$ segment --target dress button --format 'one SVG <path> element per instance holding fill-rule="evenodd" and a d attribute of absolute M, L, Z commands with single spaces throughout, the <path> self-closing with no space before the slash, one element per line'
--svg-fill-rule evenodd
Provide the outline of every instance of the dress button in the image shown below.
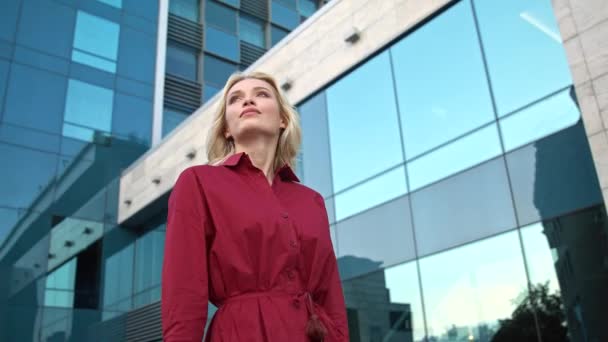
<path fill-rule="evenodd" d="M 294 248 L 298 247 L 297 246 L 297 245 L 296 241 L 292 240 L 290 242 L 290 246 Z"/>
<path fill-rule="evenodd" d="M 287 273 L 288 278 L 291 280 L 293 280 L 295 277 L 295 272 L 293 270 L 289 270 Z"/>
<path fill-rule="evenodd" d="M 287 219 L 289 216 L 287 212 L 283 212 L 282 215 L 283 218 Z"/>

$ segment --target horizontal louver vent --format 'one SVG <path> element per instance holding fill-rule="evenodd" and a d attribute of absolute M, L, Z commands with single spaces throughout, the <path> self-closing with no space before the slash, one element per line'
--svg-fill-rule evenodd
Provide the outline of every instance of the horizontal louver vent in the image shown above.
<path fill-rule="evenodd" d="M 169 13 L 168 28 L 168 39 L 187 45 L 197 50 L 201 50 L 202 42 L 202 28 L 199 24 Z"/>
<path fill-rule="evenodd" d="M 265 21 L 268 21 L 268 1 L 252 0 L 241 0 L 241 5 L 240 7 L 241 11 L 257 17 Z"/>
<path fill-rule="evenodd" d="M 126 322 L 126 333 L 125 331 L 126 341 L 139 341 L 143 342 L 154 341 L 162 341 L 161 309 L 160 302 L 158 302 L 137 309 L 127 313 Z"/>
<path fill-rule="evenodd" d="M 264 49 L 259 47 L 243 41 L 241 41 L 240 44 L 241 53 L 240 62 L 243 70 L 244 69 L 252 64 L 263 55 L 267 51 Z"/>
<path fill-rule="evenodd" d="M 162 341 L 161 306 L 161 301 L 139 308 L 116 317 L 102 322 L 90 327 L 88 332 L 89 336 L 88 341 L 105 342 L 116 341 L 139 342 L 143 342 Z"/>
<path fill-rule="evenodd" d="M 165 81 L 165 87 L 164 102 L 165 106 L 188 113 L 192 113 L 200 106 L 201 92 L 201 85 L 195 82 L 187 80 L 171 74 L 166 74 Z"/>

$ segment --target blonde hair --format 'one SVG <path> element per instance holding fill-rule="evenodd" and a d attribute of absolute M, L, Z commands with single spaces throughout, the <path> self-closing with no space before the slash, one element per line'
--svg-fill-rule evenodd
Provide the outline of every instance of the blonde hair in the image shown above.
<path fill-rule="evenodd" d="M 273 165 L 275 171 L 286 164 L 295 170 L 295 162 L 301 141 L 301 128 L 299 120 L 299 116 L 295 109 L 288 101 L 279 89 L 275 80 L 272 76 L 263 72 L 252 72 L 250 73 L 235 73 L 228 79 L 222 91 L 222 95 L 214 119 L 211 131 L 209 138 L 207 156 L 210 164 L 215 165 L 219 164 L 235 151 L 234 141 L 225 137 L 225 133 L 227 128 L 226 117 L 226 108 L 228 91 L 237 83 L 246 79 L 255 79 L 267 82 L 272 88 L 278 103 L 281 117 L 287 126 L 281 131 Z"/>

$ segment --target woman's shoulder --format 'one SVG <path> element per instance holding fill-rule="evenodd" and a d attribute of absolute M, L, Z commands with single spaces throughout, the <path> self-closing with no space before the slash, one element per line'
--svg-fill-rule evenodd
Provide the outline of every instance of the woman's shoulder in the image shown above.
<path fill-rule="evenodd" d="M 323 196 L 318 192 L 312 188 L 308 186 L 298 182 L 290 182 L 292 189 L 292 191 L 295 191 L 302 195 L 306 197 L 309 197 L 316 200 L 323 200 Z"/>
<path fill-rule="evenodd" d="M 203 182 L 207 179 L 221 174 L 221 168 L 217 166 L 206 164 L 202 165 L 196 165 L 185 168 L 178 176 L 177 179 L 178 183 L 182 179 L 190 181 L 195 180 L 199 182 Z"/>

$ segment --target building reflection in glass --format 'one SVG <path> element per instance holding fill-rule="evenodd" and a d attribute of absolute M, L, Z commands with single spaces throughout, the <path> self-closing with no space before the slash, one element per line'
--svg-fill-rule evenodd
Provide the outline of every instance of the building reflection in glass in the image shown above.
<path fill-rule="evenodd" d="M 508 318 L 517 306 L 514 300 L 526 287 L 526 279 L 517 230 L 420 259 L 420 269 L 424 294 L 428 334 L 430 341 L 491 341 L 493 333 L 499 328 L 500 320 Z"/>
<path fill-rule="evenodd" d="M 393 341 L 421 341 L 424 337 L 424 328 L 416 267 L 414 261 L 371 273 L 344 281 L 343 286 L 347 309 L 350 338 L 351 342 L 368 341 L 388 342 Z M 359 262 L 364 264 L 375 263 L 368 259 L 349 256 L 340 259 L 349 259 L 348 264 Z"/>

